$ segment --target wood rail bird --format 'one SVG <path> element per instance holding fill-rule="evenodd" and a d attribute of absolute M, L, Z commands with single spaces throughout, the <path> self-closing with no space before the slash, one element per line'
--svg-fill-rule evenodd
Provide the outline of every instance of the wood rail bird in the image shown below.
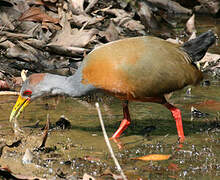
<path fill-rule="evenodd" d="M 181 142 L 185 141 L 180 110 L 167 102 L 164 96 L 166 94 L 181 89 L 190 84 L 194 85 L 198 83 L 202 80 L 202 73 L 194 63 L 203 57 L 208 49 L 216 40 L 215 34 L 210 30 L 195 38 L 181 45 L 174 44 L 159 38 L 148 36 L 128 38 L 108 43 L 97 48 L 90 52 L 84 59 L 81 65 L 74 75 L 68 77 L 46 73 L 31 74 L 23 84 L 18 99 L 11 112 L 10 121 L 18 117 L 21 111 L 33 100 L 44 95 L 53 95 L 64 94 L 73 97 L 80 97 L 95 92 L 100 91 L 108 93 L 118 98 L 123 101 L 123 119 L 118 129 L 111 138 L 118 138 L 124 130 L 128 127 L 131 122 L 128 106 L 128 101 L 152 102 L 161 104 L 170 110 L 176 122 L 177 131 Z"/>

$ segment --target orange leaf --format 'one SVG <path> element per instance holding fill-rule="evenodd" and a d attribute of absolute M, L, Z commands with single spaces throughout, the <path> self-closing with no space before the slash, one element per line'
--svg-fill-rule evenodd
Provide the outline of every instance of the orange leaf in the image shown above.
<path fill-rule="evenodd" d="M 30 8 L 21 15 L 18 20 L 23 21 L 29 21 L 44 22 L 51 22 L 56 24 L 60 21 L 58 20 L 60 19 L 54 18 L 48 15 L 39 8 L 37 7 L 32 7 Z"/>
<path fill-rule="evenodd" d="M 148 155 L 140 157 L 132 158 L 133 159 L 141 160 L 148 161 L 156 161 L 165 160 L 169 159 L 171 155 L 156 154 L 152 154 Z"/>
<path fill-rule="evenodd" d="M 177 164 L 171 163 L 170 163 L 168 167 L 169 170 L 174 171 L 178 171 L 179 169 Z"/>

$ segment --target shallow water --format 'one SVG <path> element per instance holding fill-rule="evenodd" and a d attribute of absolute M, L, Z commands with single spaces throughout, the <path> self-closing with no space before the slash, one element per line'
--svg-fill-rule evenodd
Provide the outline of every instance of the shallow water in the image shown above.
<path fill-rule="evenodd" d="M 177 133 L 174 121 L 169 111 L 159 104 L 147 103 L 130 103 L 130 110 L 132 119 L 132 123 L 120 139 L 120 144 L 111 141 L 115 154 L 129 179 L 141 178 L 146 179 L 163 179 L 188 178 L 199 178 L 217 179 L 220 175 L 220 143 L 219 139 L 220 127 L 220 120 L 218 112 L 220 111 L 220 81 L 210 78 L 211 86 L 202 86 L 192 87 L 191 95 L 187 95 L 186 91 L 189 87 L 174 93 L 171 97 L 169 101 L 182 110 L 182 114 L 184 130 L 186 138 L 182 148 L 179 149 L 177 138 Z M 117 173 L 104 141 L 96 110 L 93 105 L 79 99 L 75 100 L 67 97 L 57 97 L 59 98 L 40 99 L 29 105 L 19 119 L 20 125 L 25 132 L 22 137 L 22 143 L 19 147 L 11 148 L 4 148 L 0 163 L 3 166 L 7 165 L 14 172 L 19 174 L 44 176 L 48 178 L 56 175 L 59 169 L 69 175 L 73 173 L 80 178 L 84 173 L 88 173 L 92 175 L 101 175 L 109 166 L 112 172 Z M 49 114 L 52 127 L 62 114 L 71 121 L 71 128 L 63 130 L 57 129 L 50 130 L 49 136 L 45 146 L 54 150 L 50 152 L 34 152 L 35 160 L 31 165 L 22 165 L 21 160 L 26 148 L 32 149 L 39 147 L 42 141 L 42 128 L 46 124 L 47 114 Z M 108 97 L 98 98 L 100 104 L 107 132 L 110 137 L 119 125 L 122 117 L 122 112 L 121 102 L 116 99 Z M 0 131 L 1 137 L 0 141 L 5 141 L 8 145 L 15 141 L 18 137 L 14 136 L 8 119 L 16 97 L 1 97 L 0 104 Z M 165 161 L 149 162 L 134 160 L 130 158 L 142 156 L 149 154 L 172 154 L 171 158 Z M 209 114 L 208 117 L 191 119 L 191 105 L 201 111 Z M 146 127 L 150 128 L 153 126 L 152 132 L 146 132 Z M 37 129 L 33 126 L 37 121 L 40 121 Z"/>

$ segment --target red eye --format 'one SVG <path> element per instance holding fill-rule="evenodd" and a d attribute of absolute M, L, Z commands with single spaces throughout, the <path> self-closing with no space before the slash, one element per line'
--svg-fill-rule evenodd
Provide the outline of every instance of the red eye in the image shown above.
<path fill-rule="evenodd" d="M 32 92 L 31 90 L 27 90 L 23 92 L 23 96 L 29 96 L 33 93 Z"/>

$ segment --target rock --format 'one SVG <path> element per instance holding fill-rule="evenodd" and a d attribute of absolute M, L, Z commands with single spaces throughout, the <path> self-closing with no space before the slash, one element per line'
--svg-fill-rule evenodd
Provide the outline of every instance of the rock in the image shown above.
<path fill-rule="evenodd" d="M 32 152 L 27 148 L 24 155 L 22 159 L 22 163 L 24 164 L 28 164 L 32 163 L 33 157 L 34 157 Z"/>
<path fill-rule="evenodd" d="M 62 115 L 58 121 L 56 123 L 56 127 L 59 127 L 63 129 L 67 129 L 71 127 L 71 125 L 68 119 L 63 115 Z"/>
<path fill-rule="evenodd" d="M 99 34 L 101 37 L 106 37 L 104 38 L 108 41 L 107 42 L 115 41 L 113 40 L 118 40 L 119 38 L 119 33 L 117 29 L 116 28 L 116 27 L 112 21 L 111 21 L 107 29 L 105 30 L 107 31 L 100 31 Z"/>

